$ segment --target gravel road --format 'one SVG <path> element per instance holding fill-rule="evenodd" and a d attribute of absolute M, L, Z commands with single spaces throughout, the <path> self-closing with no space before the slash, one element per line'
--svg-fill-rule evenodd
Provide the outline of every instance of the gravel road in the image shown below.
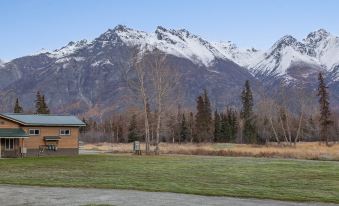
<path fill-rule="evenodd" d="M 170 193 L 158 192 L 146 192 L 126 190 L 98 189 L 74 188 L 41 187 L 33 186 L 24 186 L 0 185 L 0 205 L 3 206 L 32 205 L 37 206 L 54 205 L 58 206 L 65 205 L 96 205 L 105 204 L 117 206 L 174 206 L 178 205 L 183 206 L 254 206 L 258 205 L 265 206 L 314 206 L 318 205 L 320 206 L 333 205 L 335 204 L 299 203 L 266 200 L 246 199 L 223 197 L 211 197 L 192 195 Z"/>

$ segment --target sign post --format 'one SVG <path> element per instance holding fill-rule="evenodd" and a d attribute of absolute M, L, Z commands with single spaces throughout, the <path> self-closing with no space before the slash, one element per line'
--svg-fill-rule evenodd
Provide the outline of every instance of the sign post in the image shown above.
<path fill-rule="evenodd" d="M 134 141 L 133 144 L 133 150 L 134 154 L 139 155 L 141 155 L 140 142 L 138 141 Z"/>

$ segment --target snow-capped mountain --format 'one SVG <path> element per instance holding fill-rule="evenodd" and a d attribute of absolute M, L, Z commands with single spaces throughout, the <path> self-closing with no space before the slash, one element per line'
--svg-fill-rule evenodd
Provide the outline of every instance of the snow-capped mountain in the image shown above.
<path fill-rule="evenodd" d="M 181 105 L 193 106 L 196 98 L 205 88 L 209 91 L 215 106 L 220 108 L 226 105 L 238 105 L 240 98 L 227 98 L 236 93 L 240 93 L 245 81 L 250 80 L 255 88 L 258 82 L 247 69 L 236 64 L 233 60 L 226 57 L 226 52 L 207 41 L 185 30 L 175 30 L 159 27 L 153 32 L 149 33 L 121 26 L 113 28 L 108 30 L 93 40 L 89 41 L 84 40 L 76 42 L 71 42 L 62 48 L 52 51 L 43 50 L 37 53 L 10 61 L 4 68 L 0 69 L 0 90 L 17 92 L 14 96 L 20 97 L 24 106 L 30 108 L 34 99 L 34 91 L 41 90 L 47 96 L 49 106 L 55 111 L 76 113 L 83 112 L 89 112 L 93 115 L 99 112 L 112 111 L 130 105 L 132 96 L 123 77 L 124 70 L 130 67 L 135 48 L 139 48 L 139 54 L 154 55 L 153 51 L 157 49 L 167 54 L 167 62 L 171 67 L 181 74 Z M 239 54 L 233 49 L 234 54 Z"/>
<path fill-rule="evenodd" d="M 322 29 L 319 30 L 308 35 L 306 39 L 303 40 L 308 47 L 312 49 L 315 55 L 315 56 L 324 67 L 329 71 L 331 70 L 339 64 L 339 37 L 334 36 Z"/>
<path fill-rule="evenodd" d="M 136 30 L 119 24 L 115 29 L 110 29 L 93 41 L 82 40 L 77 42 L 71 42 L 67 45 L 51 52 L 44 50 L 33 55 L 38 55 L 44 53 L 53 58 L 59 59 L 59 63 L 65 61 L 69 56 L 86 47 L 93 47 L 97 41 L 100 41 L 102 47 L 114 44 L 124 44 L 131 47 L 137 46 L 144 52 L 157 49 L 171 55 L 187 59 L 196 64 L 202 65 L 207 67 L 212 65 L 216 59 L 230 60 L 243 67 L 247 68 L 255 75 L 260 75 L 283 76 L 293 79 L 288 68 L 293 68 L 297 65 L 308 65 L 310 68 L 302 75 L 305 77 L 311 73 L 323 70 L 330 72 L 338 68 L 339 62 L 339 38 L 332 35 L 323 29 L 311 33 L 304 39 L 300 41 L 289 35 L 283 37 L 274 44 L 271 48 L 266 51 L 261 51 L 254 48 L 246 49 L 240 48 L 235 44 L 229 41 L 225 42 L 210 42 L 184 29 L 176 30 L 164 28 L 160 26 L 152 33 Z M 82 60 L 81 56 L 78 60 Z"/>
<path fill-rule="evenodd" d="M 262 56 L 257 59 L 257 63 L 248 65 L 247 67 L 254 75 L 266 78 L 268 76 L 283 77 L 290 80 L 300 80 L 300 78 L 306 78 L 311 75 L 315 75 L 321 71 L 329 73 L 337 72 L 335 71 L 338 70 L 339 56 L 339 38 L 332 35 L 323 29 L 311 33 L 304 39 L 300 41 L 291 36 L 285 36 L 279 40 Z M 331 79 L 335 81 L 337 79 Z"/>
<path fill-rule="evenodd" d="M 294 37 L 290 36 L 284 36 L 271 47 L 262 57 L 258 62 L 258 63 L 250 65 L 249 69 L 251 70 L 253 74 L 263 76 L 284 76 L 288 78 L 294 77 L 290 74 L 295 71 L 291 71 L 290 68 L 301 67 L 304 65 L 308 65 L 310 69 L 303 70 L 302 76 L 306 77 L 315 72 L 319 72 L 320 67 L 318 59 L 314 57 L 314 52 L 307 46 L 301 42 L 297 41 Z"/>
<path fill-rule="evenodd" d="M 133 29 L 122 25 L 119 25 L 113 29 L 110 29 L 93 41 L 82 40 L 77 42 L 71 42 L 66 46 L 51 52 L 44 50 L 33 55 L 45 53 L 54 58 L 60 58 L 67 57 L 78 50 L 88 46 L 92 48 L 96 41 L 100 41 L 103 47 L 114 44 L 125 44 L 130 47 L 137 46 L 144 52 L 156 49 L 168 54 L 187 59 L 197 64 L 205 66 L 211 66 L 216 59 L 230 60 L 241 66 L 248 66 L 256 63 L 258 59 L 263 56 L 263 53 L 253 48 L 249 49 L 242 49 L 237 47 L 234 43 L 229 42 L 210 42 L 196 35 L 192 34 L 188 31 L 184 29 L 175 30 L 173 29 L 169 29 L 159 26 L 157 28 L 154 32 L 150 33 Z"/>
<path fill-rule="evenodd" d="M 213 45 L 218 51 L 224 55 L 224 57 L 231 60 L 239 65 L 244 67 L 249 68 L 253 65 L 256 65 L 260 59 L 264 58 L 264 52 L 258 50 L 254 48 L 248 49 L 244 49 L 240 48 L 235 44 L 230 41 L 224 42 L 220 41 L 222 42 L 214 42 Z"/>
<path fill-rule="evenodd" d="M 141 51 L 151 51 L 157 49 L 171 55 L 188 59 L 197 64 L 206 66 L 210 66 L 216 58 L 224 58 L 224 56 L 217 50 L 207 41 L 183 29 L 179 30 L 169 30 L 159 26 L 154 33 L 149 33 L 129 28 L 125 26 L 119 25 L 113 30 L 109 30 L 102 35 L 103 39 L 108 41 L 112 40 L 112 36 L 115 37 L 117 42 L 120 41 L 130 46 L 140 46 Z"/>
<path fill-rule="evenodd" d="M 152 55 L 154 50 L 159 50 L 167 54 L 167 60 L 171 67 L 176 69 L 182 77 L 181 86 L 182 105 L 193 106 L 196 97 L 204 88 L 208 89 L 215 107 L 221 108 L 227 105 L 239 105 L 239 96 L 245 80 L 251 80 L 254 92 L 260 87 L 266 87 L 272 90 L 282 80 L 288 80 L 288 82 L 306 82 L 311 90 L 315 88 L 314 81 L 319 71 L 324 71 L 334 88 L 339 88 L 339 39 L 324 30 L 320 30 L 310 33 L 304 40 L 300 41 L 291 36 L 285 36 L 279 40 L 267 51 L 261 51 L 254 48 L 244 49 L 229 41 L 221 42 L 210 42 L 184 29 L 177 30 L 164 28 L 159 26 L 154 32 L 144 32 L 120 25 L 108 30 L 93 40 L 73 41 L 62 47 L 53 51 L 42 50 L 33 54 L 12 60 L 0 67 L 0 92 L 16 91 L 12 98 L 21 97 L 24 106 L 30 108 L 34 99 L 33 93 L 38 90 L 42 90 L 46 96 L 49 104 L 55 111 L 77 113 L 87 112 L 92 115 L 96 113 L 115 110 L 130 103 L 131 95 L 122 76 L 122 70 L 130 67 L 134 51 L 138 48 L 139 54 Z M 338 90 L 334 89 L 332 93 L 339 98 Z"/>

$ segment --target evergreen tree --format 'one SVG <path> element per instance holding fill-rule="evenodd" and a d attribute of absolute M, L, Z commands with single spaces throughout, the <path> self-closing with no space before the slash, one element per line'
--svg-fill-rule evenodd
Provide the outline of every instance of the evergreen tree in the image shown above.
<path fill-rule="evenodd" d="M 121 115 L 119 115 L 119 118 L 116 124 L 115 131 L 114 129 L 116 136 L 117 142 L 122 142 L 123 140 L 124 135 L 123 126 L 124 121 L 123 120 Z"/>
<path fill-rule="evenodd" d="M 189 131 L 187 126 L 186 119 L 184 114 L 182 114 L 181 122 L 180 137 L 180 141 L 178 142 L 186 142 L 188 139 L 189 135 Z"/>
<path fill-rule="evenodd" d="M 232 113 L 232 118 L 231 122 L 232 126 L 232 131 L 231 142 L 235 142 L 236 136 L 237 136 L 238 128 L 238 122 L 237 113 L 238 112 L 234 111 Z"/>
<path fill-rule="evenodd" d="M 228 142 L 228 126 L 229 128 L 228 123 L 227 116 L 223 113 L 221 113 L 220 116 L 220 137 L 219 142 Z"/>
<path fill-rule="evenodd" d="M 195 116 L 195 120 L 196 134 L 196 141 L 200 142 L 203 141 L 205 133 L 205 120 L 204 116 L 205 112 L 204 100 L 202 96 L 198 96 L 197 101 L 197 112 Z"/>
<path fill-rule="evenodd" d="M 221 121 L 219 113 L 215 109 L 214 116 L 214 142 L 217 142 L 221 141 L 222 135 L 221 125 Z"/>
<path fill-rule="evenodd" d="M 193 141 L 194 133 L 194 117 L 193 112 L 190 112 L 188 124 L 189 130 L 189 141 L 193 142 L 191 141 Z"/>
<path fill-rule="evenodd" d="M 128 142 L 132 142 L 137 141 L 139 140 L 139 136 L 137 130 L 137 123 L 136 116 L 137 115 L 133 114 L 129 124 L 128 133 Z"/>
<path fill-rule="evenodd" d="M 229 137 L 228 141 L 231 142 L 235 142 L 235 140 L 238 128 L 237 121 L 237 113 L 233 109 L 229 108 L 227 110 L 227 117 L 228 133 Z"/>
<path fill-rule="evenodd" d="M 36 114 L 41 114 L 42 112 L 42 97 L 40 93 L 40 91 L 37 91 L 36 95 L 35 106 L 36 110 Z"/>
<path fill-rule="evenodd" d="M 257 141 L 256 129 L 255 128 L 253 110 L 253 100 L 252 91 L 251 91 L 249 82 L 248 79 L 245 83 L 244 91 L 243 89 L 241 97 L 243 108 L 242 106 L 241 117 L 244 122 L 243 134 L 244 140 L 247 143 L 256 143 Z"/>
<path fill-rule="evenodd" d="M 14 113 L 23 113 L 23 108 L 20 106 L 18 98 L 17 97 L 14 108 Z"/>
<path fill-rule="evenodd" d="M 329 127 L 332 123 L 331 119 L 330 118 L 331 115 L 329 103 L 329 95 L 327 90 L 328 88 L 325 83 L 322 73 L 319 73 L 319 77 L 318 78 L 319 82 L 318 91 L 319 100 L 320 108 L 320 137 L 321 141 L 326 142 L 326 145 L 328 145 L 329 141 Z"/>
<path fill-rule="evenodd" d="M 212 112 L 211 105 L 206 88 L 204 91 L 204 118 L 206 129 L 205 127 L 207 136 L 206 137 L 208 141 L 211 141 L 212 139 L 213 134 L 212 133 Z"/>
<path fill-rule="evenodd" d="M 212 116 L 210 100 L 209 101 L 208 95 L 206 90 L 204 90 L 204 94 L 197 97 L 197 109 L 195 125 L 196 127 L 196 135 L 195 135 L 198 142 L 205 141 L 211 141 L 213 140 L 212 121 Z"/>
<path fill-rule="evenodd" d="M 49 114 L 50 112 L 45 100 L 45 96 L 40 93 L 40 91 L 37 91 L 36 98 L 35 102 L 36 114 Z"/>
<path fill-rule="evenodd" d="M 50 112 L 45 100 L 45 96 L 43 95 L 42 94 L 41 101 L 41 114 L 49 114 Z"/>
<path fill-rule="evenodd" d="M 116 133 L 118 141 L 116 142 L 122 142 L 124 133 L 122 124 L 119 123 L 116 130 Z"/>

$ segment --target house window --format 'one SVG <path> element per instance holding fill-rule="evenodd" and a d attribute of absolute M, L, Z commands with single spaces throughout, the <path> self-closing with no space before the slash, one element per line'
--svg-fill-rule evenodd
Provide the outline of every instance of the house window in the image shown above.
<path fill-rule="evenodd" d="M 40 130 L 38 129 L 29 129 L 29 135 L 40 135 Z"/>
<path fill-rule="evenodd" d="M 60 135 L 63 136 L 69 136 L 70 134 L 70 129 L 60 129 Z"/>
<path fill-rule="evenodd" d="M 13 150 L 14 148 L 14 139 L 5 139 L 5 150 Z"/>

